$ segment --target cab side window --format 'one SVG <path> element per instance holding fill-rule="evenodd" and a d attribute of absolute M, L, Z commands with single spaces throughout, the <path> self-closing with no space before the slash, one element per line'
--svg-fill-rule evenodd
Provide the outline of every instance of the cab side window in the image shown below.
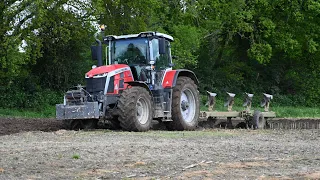
<path fill-rule="evenodd" d="M 166 66 L 167 68 L 170 62 L 170 45 L 168 41 L 165 41 L 166 53 L 164 54 L 159 54 L 159 43 L 158 39 L 154 39 L 150 42 L 152 42 L 152 55 L 151 60 L 155 60 L 155 65 L 157 70 L 164 69 L 166 69 Z"/>
<path fill-rule="evenodd" d="M 160 56 L 159 51 L 159 43 L 158 39 L 152 39 L 151 44 L 152 44 L 151 59 L 152 60 L 156 61 L 158 60 Z"/>

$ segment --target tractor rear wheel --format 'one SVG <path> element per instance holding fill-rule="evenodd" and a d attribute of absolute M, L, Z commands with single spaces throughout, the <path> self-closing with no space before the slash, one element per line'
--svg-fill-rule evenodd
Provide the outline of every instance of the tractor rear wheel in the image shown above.
<path fill-rule="evenodd" d="M 170 122 L 166 122 L 166 125 L 167 129 L 172 130 L 193 130 L 197 127 L 198 123 L 198 119 L 200 110 L 199 105 L 199 93 L 197 87 L 197 86 L 192 79 L 188 77 L 181 76 L 179 77 L 178 77 L 176 85 L 173 89 L 172 104 L 172 120 L 174 120 Z"/>
<path fill-rule="evenodd" d="M 84 119 L 82 120 L 64 120 L 64 125 L 66 129 L 75 130 L 80 130 L 84 129 L 86 130 L 91 129 L 95 129 L 97 126 L 98 120 L 96 119 Z"/>
<path fill-rule="evenodd" d="M 117 117 L 114 118 L 110 120 L 109 121 L 108 126 L 109 124 L 109 129 L 114 130 L 116 130 L 121 129 L 120 122 L 119 122 Z"/>
<path fill-rule="evenodd" d="M 151 96 L 149 92 L 143 87 L 135 86 L 132 87 L 127 89 L 122 92 L 119 99 L 118 104 L 118 119 L 122 128 L 129 131 L 147 131 L 150 129 L 152 120 L 152 111 Z"/>

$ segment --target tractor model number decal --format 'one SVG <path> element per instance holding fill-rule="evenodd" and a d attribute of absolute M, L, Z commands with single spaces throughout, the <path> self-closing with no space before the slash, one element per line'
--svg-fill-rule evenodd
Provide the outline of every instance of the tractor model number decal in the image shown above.
<path fill-rule="evenodd" d="M 125 67 L 125 68 L 118 69 L 114 71 L 114 74 L 118 74 L 125 71 L 130 70 L 130 68 L 129 67 Z"/>

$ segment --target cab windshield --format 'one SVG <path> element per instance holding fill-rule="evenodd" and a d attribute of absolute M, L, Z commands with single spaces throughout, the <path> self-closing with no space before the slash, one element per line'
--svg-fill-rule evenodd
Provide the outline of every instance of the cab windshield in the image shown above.
<path fill-rule="evenodd" d="M 135 38 L 133 39 L 126 39 L 113 41 L 112 44 L 111 54 L 112 58 L 112 64 L 147 64 L 148 45 L 148 41 L 147 38 Z"/>

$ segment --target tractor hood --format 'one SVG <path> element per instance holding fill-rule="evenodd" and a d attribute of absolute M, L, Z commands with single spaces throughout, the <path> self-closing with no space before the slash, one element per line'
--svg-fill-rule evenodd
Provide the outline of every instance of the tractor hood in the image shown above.
<path fill-rule="evenodd" d="M 96 76 L 106 76 L 107 74 L 108 73 L 113 72 L 117 73 L 117 71 L 130 70 L 130 67 L 128 65 L 122 64 L 112 64 L 114 65 L 101 66 L 91 69 L 90 71 L 86 73 L 86 78 L 92 78 Z"/>

